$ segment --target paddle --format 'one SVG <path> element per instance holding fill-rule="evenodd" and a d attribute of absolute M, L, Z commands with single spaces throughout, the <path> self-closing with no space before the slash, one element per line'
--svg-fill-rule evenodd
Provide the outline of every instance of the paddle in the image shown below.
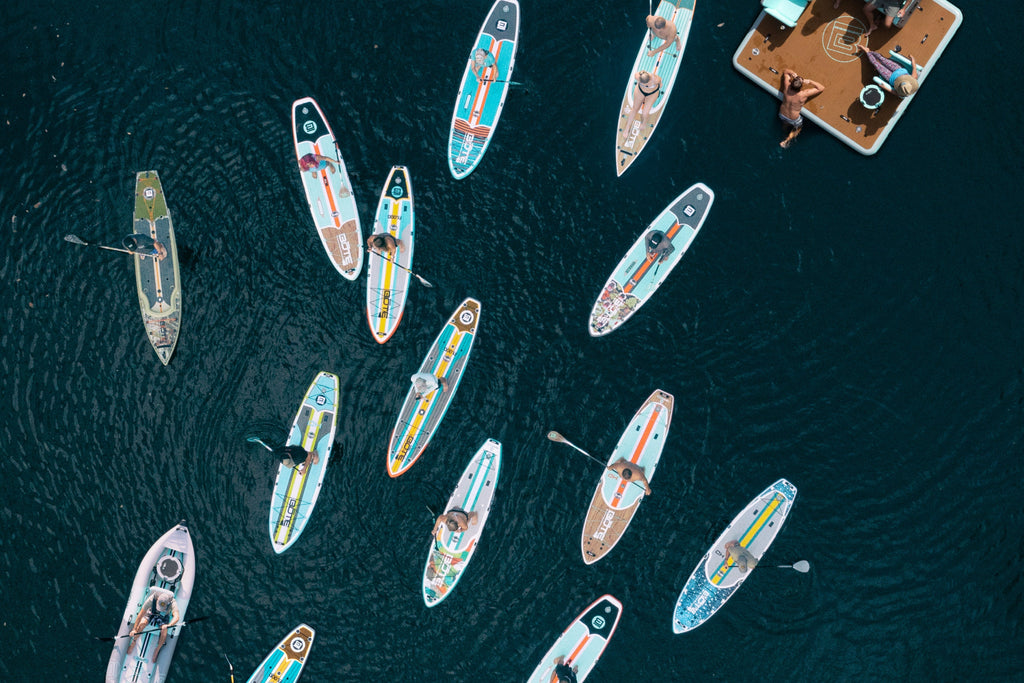
<path fill-rule="evenodd" d="M 585 456 L 601 465 L 606 469 L 612 469 L 606 465 L 606 464 L 572 443 L 559 433 L 556 431 L 549 431 L 547 435 L 547 439 L 557 442 L 564 443 L 568 445 L 581 453 Z M 644 490 L 646 495 L 646 490 L 641 482 L 631 481 L 629 483 L 633 484 Z"/>
<path fill-rule="evenodd" d="M 805 560 L 801 560 L 789 565 L 778 565 L 773 568 L 789 568 L 801 573 L 807 573 L 810 568 L 810 563 Z"/>
<path fill-rule="evenodd" d="M 233 666 L 228 658 L 226 654 L 225 653 L 225 658 L 227 661 L 229 666 L 231 683 L 234 683 L 233 668 Z"/>
<path fill-rule="evenodd" d="M 433 288 L 433 285 L 421 276 L 410 269 L 398 263 L 392 259 L 377 251 L 372 250 L 364 245 L 363 248 L 369 253 L 373 253 L 390 262 L 414 276 L 426 287 Z"/>
<path fill-rule="evenodd" d="M 116 251 L 124 253 L 132 254 L 136 253 L 126 249 L 90 243 L 85 241 L 73 234 L 69 234 L 64 237 L 65 241 L 84 246 L 92 246 L 107 250 Z"/>
<path fill-rule="evenodd" d="M 182 626 L 206 620 L 210 618 L 210 616 L 204 616 L 180 622 L 170 627 L 171 628 Z M 93 637 L 97 640 L 105 642 L 114 642 L 121 638 L 131 637 L 130 634 L 126 634 L 113 637 Z M 140 631 L 135 635 L 141 635 L 147 633 L 159 632 L 162 627 L 157 627 L 157 628 Z"/>
<path fill-rule="evenodd" d="M 259 444 L 269 451 L 274 453 L 274 449 L 261 440 L 260 438 L 256 437 L 248 437 L 247 442 L 255 443 Z"/>

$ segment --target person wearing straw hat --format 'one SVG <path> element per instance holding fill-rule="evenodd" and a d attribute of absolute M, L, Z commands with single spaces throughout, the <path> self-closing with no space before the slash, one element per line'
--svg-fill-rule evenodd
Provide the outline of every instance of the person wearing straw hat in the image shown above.
<path fill-rule="evenodd" d="M 642 467 L 623 458 L 608 466 L 608 469 L 619 475 L 622 479 L 628 483 L 634 483 L 644 488 L 645 494 L 650 496 L 651 490 L 647 478 Z"/>
<path fill-rule="evenodd" d="M 915 57 L 909 56 L 911 66 L 910 71 L 895 61 L 884 56 L 880 53 L 868 49 L 863 45 L 856 43 L 855 48 L 858 55 L 862 53 L 866 55 L 869 61 L 883 80 L 887 82 L 892 91 L 902 98 L 906 98 L 918 90 L 919 83 L 916 77 L 917 67 Z"/>
<path fill-rule="evenodd" d="M 129 634 L 131 638 L 126 653 L 131 652 L 140 633 L 148 628 L 160 627 L 160 635 L 158 643 L 151 660 L 156 663 L 158 655 L 166 640 L 168 628 L 175 625 L 180 619 L 179 609 L 172 593 L 161 589 L 153 588 L 141 607 L 137 618 Z"/>

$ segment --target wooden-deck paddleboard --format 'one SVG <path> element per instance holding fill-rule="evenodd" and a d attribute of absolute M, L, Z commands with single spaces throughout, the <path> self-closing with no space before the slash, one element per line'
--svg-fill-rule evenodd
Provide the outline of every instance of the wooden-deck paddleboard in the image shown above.
<path fill-rule="evenodd" d="M 162 683 L 166 676 L 184 622 L 195 578 L 195 554 L 191 536 L 185 524 L 181 522 L 158 539 L 145 555 L 137 571 L 106 672 L 106 683 Z M 138 637 L 131 653 L 126 655 L 131 638 L 127 636 L 134 625 L 140 610 L 150 593 L 164 591 L 173 594 L 179 613 L 179 625 L 168 628 L 166 640 L 155 663 L 150 660 L 159 643 L 160 629 L 146 629 Z"/>
<path fill-rule="evenodd" d="M 363 241 L 357 207 L 344 161 L 337 146 L 335 137 L 320 108 L 313 98 L 303 98 L 294 102 L 292 109 L 293 136 L 297 160 L 312 152 L 330 158 L 335 170 L 328 168 L 312 171 L 298 169 L 316 229 L 329 258 L 340 274 L 347 279 L 356 280 L 363 265 Z"/>
<path fill-rule="evenodd" d="M 591 565 L 606 555 L 624 534 L 645 495 L 642 485 L 624 480 L 618 473 L 606 468 L 598 484 L 584 523 L 581 546 L 584 562 Z M 656 389 L 633 417 L 620 438 L 607 463 L 609 466 L 622 459 L 641 469 L 650 483 L 661 456 L 671 421 L 674 398 L 666 392 Z"/>
<path fill-rule="evenodd" d="M 276 648 L 268 655 L 247 681 L 247 683 L 292 683 L 298 679 L 305 664 L 315 636 L 315 629 L 303 623 L 298 626 L 278 644 Z"/>
<path fill-rule="evenodd" d="M 557 659 L 562 658 L 565 664 L 571 667 L 578 667 L 576 673 L 578 682 L 582 683 L 592 671 L 614 632 L 621 616 L 622 604 L 611 595 L 604 595 L 589 606 L 573 621 L 544 656 L 528 680 L 528 683 L 550 683 Z"/>
<path fill-rule="evenodd" d="M 162 260 L 152 256 L 133 255 L 137 289 L 143 321 L 150 342 L 162 363 L 167 365 L 175 348 L 181 324 L 181 311 L 182 299 L 178 255 L 171 218 L 157 171 L 137 172 L 136 181 L 133 226 L 134 233 L 147 235 L 165 247 L 166 255 Z"/>
<path fill-rule="evenodd" d="M 288 549 L 299 537 L 308 522 L 320 492 L 333 444 L 337 421 L 336 415 L 339 398 L 339 382 L 336 376 L 328 372 L 320 372 L 307 390 L 292 425 L 286 445 L 299 445 L 307 451 L 316 450 L 320 462 L 306 466 L 301 473 L 279 462 L 277 475 L 270 503 L 269 528 L 270 536 L 275 552 L 281 553 Z"/>
<path fill-rule="evenodd" d="M 379 200 L 372 235 L 388 233 L 400 242 L 398 248 L 386 258 L 375 251 L 369 251 L 367 257 L 367 318 L 374 340 L 381 344 L 385 343 L 395 332 L 403 314 L 410 284 L 415 230 L 412 186 L 407 168 L 403 166 L 393 166 Z"/>
<path fill-rule="evenodd" d="M 471 516 L 468 530 L 453 532 L 443 526 L 433 538 L 424 571 L 422 586 L 423 597 L 427 607 L 435 606 L 445 599 L 457 584 L 478 546 L 478 542 L 489 513 L 500 470 L 501 460 L 501 443 L 489 438 L 473 457 L 463 473 L 455 490 L 448 501 L 445 511 L 460 510 Z"/>
<path fill-rule="evenodd" d="M 391 436 L 388 450 L 387 471 L 392 478 L 400 476 L 418 460 L 444 416 L 460 383 L 475 337 L 481 309 L 480 302 L 468 297 L 455 311 L 431 346 L 418 371 L 431 374 L 446 381 L 448 385 L 444 391 L 440 388 L 417 400 L 415 390 L 411 382 Z"/>
<path fill-rule="evenodd" d="M 448 165 L 454 178 L 459 179 L 466 177 L 475 169 L 488 147 L 502 111 L 510 85 L 515 58 L 519 28 L 519 5 L 517 0 L 497 0 L 492 7 L 477 37 L 466 64 L 452 117 L 448 145 Z M 479 76 L 473 72 L 474 54 L 479 48 L 488 52 L 482 72 Z"/>
<path fill-rule="evenodd" d="M 661 119 L 676 79 L 692 22 L 695 0 L 661 0 L 654 14 L 675 23 L 679 40 L 678 50 L 674 45 L 652 56 L 648 55 L 649 51 L 659 48 L 664 42 L 648 30 L 629 75 L 617 122 L 615 154 L 617 175 L 621 176 L 643 150 Z M 661 78 L 660 90 L 646 115 L 637 117 L 630 121 L 634 106 L 634 90 L 637 75 L 642 69 Z M 624 129 L 629 123 L 629 131 Z"/>
<path fill-rule="evenodd" d="M 714 198 L 713 192 L 705 184 L 697 183 L 676 198 L 639 236 L 618 264 L 602 289 L 592 309 L 588 330 L 592 336 L 602 336 L 616 329 L 632 316 L 658 289 L 682 258 L 705 221 Z M 646 246 L 648 235 L 653 229 L 664 233 L 675 249 L 664 262 L 648 256 Z"/>
<path fill-rule="evenodd" d="M 712 616 L 736 591 L 754 568 L 742 571 L 725 549 L 727 542 L 736 541 L 759 561 L 779 532 L 795 500 L 797 488 L 785 479 L 779 479 L 747 505 L 709 549 L 687 581 L 677 601 L 673 615 L 673 629 L 675 633 L 682 633 L 696 628 Z"/>

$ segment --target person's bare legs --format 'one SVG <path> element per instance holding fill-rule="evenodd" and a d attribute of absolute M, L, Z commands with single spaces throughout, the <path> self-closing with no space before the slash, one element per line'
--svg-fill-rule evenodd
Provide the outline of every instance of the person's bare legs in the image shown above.
<path fill-rule="evenodd" d="M 165 643 L 166 639 L 166 631 L 163 629 L 161 629 L 161 634 L 159 639 L 158 644 L 155 650 L 152 658 L 152 662 L 156 662 L 159 655 L 161 649 Z"/>
<path fill-rule="evenodd" d="M 784 149 L 788 148 L 799 134 L 802 129 L 802 125 L 801 127 L 792 129 L 786 139 L 780 142 L 780 147 Z"/>
<path fill-rule="evenodd" d="M 867 3 L 864 7 L 864 12 L 869 24 L 869 30 L 863 35 L 866 37 L 870 35 L 877 27 L 877 22 L 875 18 L 875 13 L 876 5 L 874 1 Z"/>

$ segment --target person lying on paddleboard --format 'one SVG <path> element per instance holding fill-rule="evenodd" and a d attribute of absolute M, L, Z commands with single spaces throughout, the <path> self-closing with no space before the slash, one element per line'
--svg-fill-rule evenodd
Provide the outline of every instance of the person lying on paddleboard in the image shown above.
<path fill-rule="evenodd" d="M 335 173 L 336 169 L 333 163 L 337 160 L 318 154 L 314 153 L 308 153 L 297 160 L 302 171 L 311 171 L 315 178 L 320 170 L 329 169 L 331 173 Z"/>
<path fill-rule="evenodd" d="M 645 246 L 647 257 L 653 260 L 660 258 L 660 262 L 664 262 L 675 249 L 671 241 L 664 232 L 657 230 L 650 230 L 645 237 Z"/>
<path fill-rule="evenodd" d="M 178 606 L 172 594 L 160 589 L 152 591 L 141 607 L 137 618 L 129 634 L 131 638 L 125 654 L 130 654 L 140 633 L 148 628 L 160 628 L 160 635 L 158 643 L 151 660 L 156 662 L 160 650 L 165 643 L 167 635 L 167 629 L 177 623 L 180 618 Z"/>
<path fill-rule="evenodd" d="M 122 240 L 122 246 L 129 251 L 144 257 L 151 257 L 161 261 L 165 259 L 167 255 L 167 251 L 163 244 L 148 235 L 142 234 L 133 234 L 126 237 Z"/>
<path fill-rule="evenodd" d="M 565 663 L 565 656 L 559 656 L 554 661 L 555 667 L 551 676 L 550 683 L 577 683 L 578 664 L 571 667 Z"/>
<path fill-rule="evenodd" d="M 642 467 L 635 464 L 626 459 L 621 459 L 608 466 L 608 469 L 618 474 L 626 482 L 633 483 L 643 487 L 646 495 L 650 495 L 651 491 L 649 484 Z"/>
<path fill-rule="evenodd" d="M 757 566 L 757 559 L 745 548 L 737 541 L 728 541 L 724 547 L 728 556 L 732 558 L 739 570 L 744 573 L 751 570 Z"/>
<path fill-rule="evenodd" d="M 316 465 L 319 461 L 319 457 L 315 450 L 308 452 L 300 446 L 292 445 L 273 449 L 274 455 L 279 458 L 284 466 L 295 470 L 301 474 L 309 465 Z"/>
<path fill-rule="evenodd" d="M 432 531 L 432 535 L 436 536 L 443 525 L 452 533 L 468 531 L 471 526 L 476 524 L 478 517 L 478 513 L 474 511 L 468 513 L 459 509 L 454 508 L 439 516 L 436 521 Z"/>
<path fill-rule="evenodd" d="M 397 239 L 389 233 L 380 233 L 369 236 L 367 240 L 367 246 L 370 251 L 375 251 L 381 255 L 389 257 L 393 255 L 396 249 L 404 247 L 402 241 Z"/>
<path fill-rule="evenodd" d="M 677 28 L 672 21 L 659 16 L 649 15 L 646 20 L 647 25 L 653 35 L 663 40 L 663 44 L 656 49 L 648 51 L 648 56 L 651 57 L 660 52 L 665 50 L 674 42 L 678 51 L 681 45 L 678 35 Z"/>
<path fill-rule="evenodd" d="M 642 125 L 659 94 L 662 82 L 658 75 L 642 70 L 637 73 L 633 93 L 633 105 L 631 114 L 622 130 L 622 138 L 624 143 L 631 135 L 635 120 L 639 119 Z"/>
<path fill-rule="evenodd" d="M 442 392 L 447 388 L 447 378 L 438 378 L 428 373 L 420 372 L 411 376 L 410 381 L 412 382 L 415 392 L 415 398 L 418 400 L 426 397 L 430 395 L 440 387 Z"/>

